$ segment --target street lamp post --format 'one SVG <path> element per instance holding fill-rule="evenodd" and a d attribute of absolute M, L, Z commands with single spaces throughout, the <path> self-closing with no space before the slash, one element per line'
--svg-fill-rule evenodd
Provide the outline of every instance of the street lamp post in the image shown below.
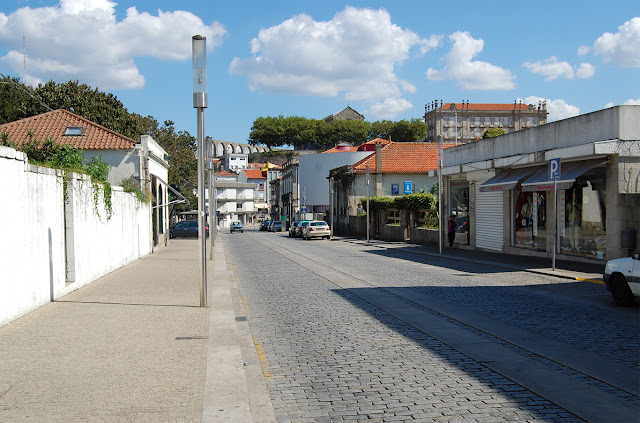
<path fill-rule="evenodd" d="M 197 138 L 198 160 L 197 164 L 198 172 L 198 217 L 199 245 L 201 273 L 200 307 L 207 307 L 207 280 L 206 257 L 206 231 L 205 198 L 204 192 L 205 184 L 205 169 L 204 120 L 204 110 L 207 106 L 207 74 L 206 51 L 206 37 L 201 35 L 194 35 L 192 39 L 193 79 L 193 107 L 197 109 Z"/>

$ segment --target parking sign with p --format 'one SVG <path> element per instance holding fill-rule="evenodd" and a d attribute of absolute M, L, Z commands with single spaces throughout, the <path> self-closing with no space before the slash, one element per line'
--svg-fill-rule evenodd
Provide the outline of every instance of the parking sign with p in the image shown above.
<path fill-rule="evenodd" d="M 556 158 L 554 159 L 550 159 L 549 162 L 549 180 L 555 180 L 560 178 L 561 168 L 561 160 L 560 158 Z"/>

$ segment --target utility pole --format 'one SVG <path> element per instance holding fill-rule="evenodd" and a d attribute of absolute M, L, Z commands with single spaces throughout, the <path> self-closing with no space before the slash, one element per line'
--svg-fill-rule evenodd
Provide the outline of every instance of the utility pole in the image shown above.
<path fill-rule="evenodd" d="M 366 187 L 366 233 L 367 243 L 371 242 L 370 241 L 370 226 L 369 228 L 370 222 L 370 206 L 369 195 L 370 173 L 370 169 L 368 164 L 365 169 Z"/>

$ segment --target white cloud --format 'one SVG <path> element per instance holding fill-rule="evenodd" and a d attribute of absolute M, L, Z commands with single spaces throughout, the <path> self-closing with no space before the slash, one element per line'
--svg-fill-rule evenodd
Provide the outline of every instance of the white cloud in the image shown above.
<path fill-rule="evenodd" d="M 383 102 L 379 102 L 372 105 L 368 110 L 366 114 L 373 120 L 386 119 L 393 119 L 413 108 L 413 105 L 407 100 L 400 98 L 386 98 Z"/>
<path fill-rule="evenodd" d="M 140 12 L 134 7 L 129 8 L 125 18 L 118 22 L 115 15 L 116 3 L 106 0 L 61 0 L 57 7 L 21 8 L 7 16 L 0 12 L 0 44 L 9 51 L 0 61 L 7 68 L 20 75 L 23 71 L 22 37 L 15 35 L 25 33 L 27 58 L 27 83 L 35 84 L 41 81 L 55 80 L 61 82 L 75 79 L 102 89 L 142 88 L 145 80 L 135 63 L 135 59 L 141 57 L 151 57 L 163 60 L 189 60 L 191 56 L 191 36 L 197 33 L 207 36 L 207 47 L 210 51 L 221 42 L 227 30 L 216 21 L 206 26 L 199 17 L 185 11 L 165 12 L 158 10 L 157 16 Z"/>
<path fill-rule="evenodd" d="M 577 69 L 576 70 L 576 76 L 581 79 L 586 79 L 592 77 L 595 73 L 595 67 L 592 65 L 588 63 L 581 63 Z"/>
<path fill-rule="evenodd" d="M 576 116 L 580 114 L 580 110 L 578 107 L 568 104 L 565 100 L 561 99 L 552 100 L 550 99 L 534 96 L 529 96 L 522 100 L 524 104 L 538 104 L 538 102 L 546 102 L 547 111 L 549 112 L 548 117 L 548 122 L 551 122 Z"/>
<path fill-rule="evenodd" d="M 585 46 L 581 46 L 578 50 L 578 54 L 583 55 L 592 52 L 597 55 L 601 55 L 606 62 L 612 62 L 622 67 L 640 67 L 640 17 L 635 17 L 618 27 L 618 32 L 614 34 L 610 33 L 605 33 L 597 39 L 591 47 Z"/>
<path fill-rule="evenodd" d="M 576 68 L 575 68 L 565 61 L 559 62 L 557 56 L 552 56 L 548 59 L 535 62 L 525 62 L 523 65 L 533 73 L 539 74 L 545 76 L 545 81 L 551 81 L 561 77 L 568 79 L 573 79 L 576 77 L 583 79 L 592 77 L 595 73 L 595 69 L 590 63 L 582 63 Z"/>
<path fill-rule="evenodd" d="M 471 60 L 484 49 L 484 41 L 480 39 L 475 39 L 467 32 L 458 31 L 449 36 L 454 43 L 450 52 L 445 55 L 446 66 L 440 70 L 430 68 L 425 72 L 428 79 L 437 80 L 452 79 L 457 81 L 461 89 L 468 90 L 481 90 L 498 89 L 507 90 L 515 88 L 515 76 L 510 71 L 486 62 Z"/>
<path fill-rule="evenodd" d="M 640 105 L 640 99 L 628 99 L 622 104 L 625 105 Z M 608 108 L 613 107 L 615 104 L 613 102 L 609 102 L 603 107 Z"/>
<path fill-rule="evenodd" d="M 409 58 L 411 50 L 415 48 L 422 54 L 438 45 L 440 39 L 436 36 L 424 40 L 415 33 L 392 24 L 389 13 L 385 9 L 376 10 L 347 7 L 328 21 L 319 22 L 305 14 L 297 15 L 277 25 L 260 31 L 257 37 L 251 41 L 252 58 L 234 58 L 229 68 L 230 75 L 246 75 L 250 90 L 263 90 L 269 92 L 321 96 L 336 96 L 344 94 L 345 99 L 353 101 L 367 100 L 372 101 L 387 97 L 398 98 L 404 92 L 414 93 L 417 88 L 396 76 L 394 66 Z"/>

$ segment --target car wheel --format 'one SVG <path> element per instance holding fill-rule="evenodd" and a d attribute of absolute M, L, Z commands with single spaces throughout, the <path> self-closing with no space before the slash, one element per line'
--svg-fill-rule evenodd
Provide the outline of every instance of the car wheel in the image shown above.
<path fill-rule="evenodd" d="M 611 286 L 611 292 L 615 303 L 619 306 L 629 307 L 633 305 L 635 300 L 635 297 L 631 291 L 625 278 L 621 274 L 613 276 L 610 284 Z"/>

